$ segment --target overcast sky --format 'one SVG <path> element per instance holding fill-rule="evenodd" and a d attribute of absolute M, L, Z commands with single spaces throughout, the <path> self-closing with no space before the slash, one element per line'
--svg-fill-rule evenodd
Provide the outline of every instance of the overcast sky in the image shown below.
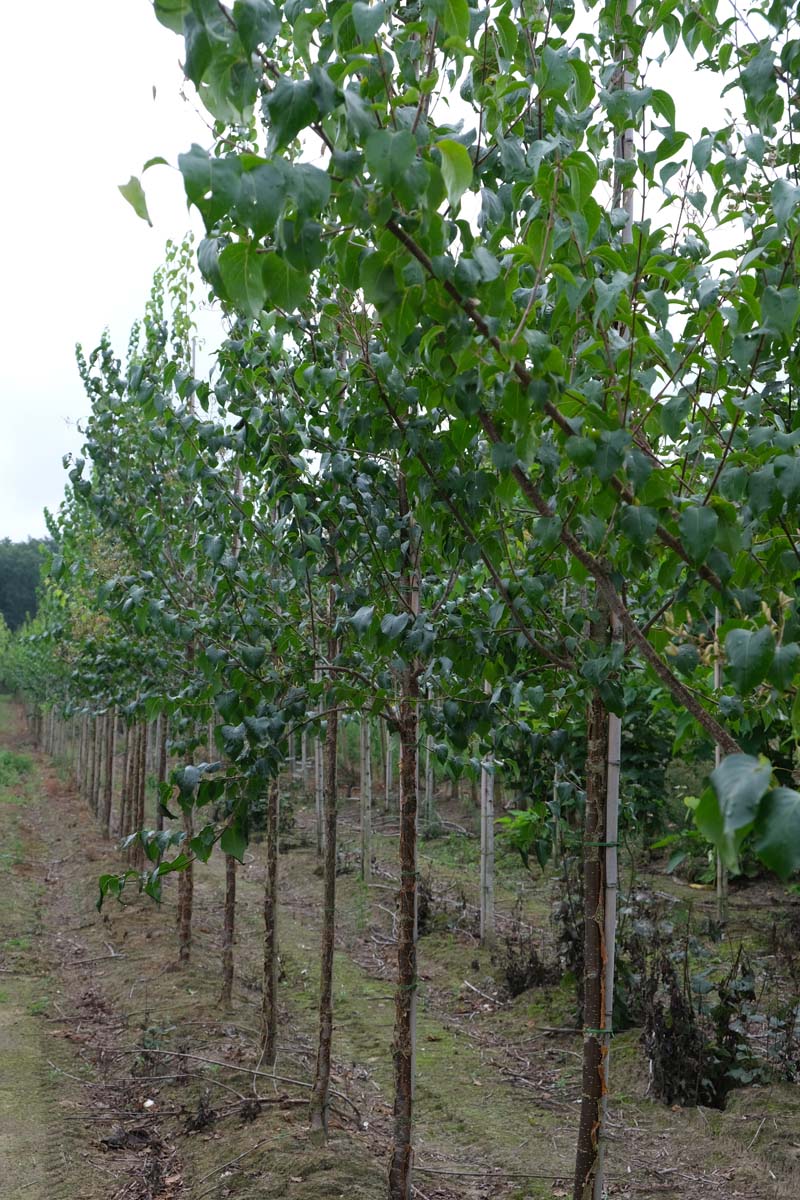
<path fill-rule="evenodd" d="M 4 9 L 0 67 L 0 101 L 6 118 L 3 186 L 0 190 L 0 226 L 4 231 L 0 338 L 0 538 L 20 539 L 45 533 L 43 508 L 57 509 L 64 491 L 63 455 L 80 447 L 78 425 L 88 410 L 73 356 L 76 341 L 93 349 L 107 324 L 118 352 L 124 352 L 130 326 L 141 314 L 167 238 L 180 239 L 189 227 L 199 232 L 198 214 L 187 212 L 180 175 L 172 168 L 154 167 L 143 178 L 154 228 L 138 219 L 117 189 L 150 158 L 160 154 L 171 162 L 194 141 L 210 145 L 211 136 L 199 112 L 181 97 L 180 39 L 156 23 L 149 0 L 40 0 L 35 7 L 16 3 Z M 682 66 L 671 65 L 669 81 L 648 76 L 648 82 L 672 87 L 678 102 L 678 127 L 688 128 L 720 116 L 719 81 L 712 76 L 693 76 L 685 55 Z M 213 337 L 213 317 L 203 323 Z"/>
<path fill-rule="evenodd" d="M 131 324 L 141 315 L 167 237 L 181 238 L 189 227 L 198 228 L 197 214 L 187 212 L 180 176 L 172 169 L 157 166 L 144 175 L 153 228 L 137 218 L 117 189 L 151 157 L 161 154 L 171 162 L 194 141 L 209 145 L 211 138 L 198 113 L 181 98 L 180 40 L 157 23 L 148 0 L 39 0 L 38 5 L 14 4 L 4 9 L 0 67 L 0 100 L 5 121 L 0 220 L 3 235 L 0 343 L 0 538 L 20 539 L 44 534 L 43 507 L 57 508 L 64 490 L 63 454 L 81 444 L 76 425 L 88 411 L 73 355 L 76 341 L 91 350 L 108 324 L 115 344 L 123 352 Z"/>

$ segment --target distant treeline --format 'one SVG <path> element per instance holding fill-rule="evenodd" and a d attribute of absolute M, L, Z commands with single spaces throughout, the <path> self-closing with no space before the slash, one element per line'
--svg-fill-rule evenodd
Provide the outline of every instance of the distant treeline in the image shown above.
<path fill-rule="evenodd" d="M 25 542 L 14 542 L 7 538 L 0 540 L 0 612 L 10 630 L 18 629 L 27 618 L 35 615 L 37 607 L 36 593 L 39 582 L 44 550 L 51 548 L 52 544 L 48 539 L 29 539 Z"/>

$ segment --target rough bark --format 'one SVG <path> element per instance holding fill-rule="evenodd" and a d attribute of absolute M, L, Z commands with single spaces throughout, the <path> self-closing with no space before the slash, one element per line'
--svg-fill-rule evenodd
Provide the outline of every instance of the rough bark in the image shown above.
<path fill-rule="evenodd" d="M 234 975 L 234 948 L 236 901 L 237 861 L 232 855 L 225 855 L 225 888 L 222 943 L 222 984 L 219 1004 L 225 1008 L 231 1007 Z"/>
<path fill-rule="evenodd" d="M 369 882 L 371 875 L 371 831 L 372 809 L 372 759 L 371 728 L 368 716 L 362 716 L 360 733 L 361 737 L 360 819 L 360 863 L 361 879 L 365 882 Z"/>
<path fill-rule="evenodd" d="M 157 777 L 157 794 L 155 824 L 158 831 L 164 830 L 164 819 L 161 804 L 160 785 L 166 781 L 167 773 L 168 716 L 162 712 L 159 717 L 158 728 L 158 757 L 156 773 Z"/>
<path fill-rule="evenodd" d="M 399 716 L 400 748 L 400 861 L 401 880 L 398 901 L 398 974 L 395 1004 L 395 1021 L 392 1053 L 393 1057 L 395 1092 L 394 1103 L 394 1141 L 389 1173 L 389 1200 L 410 1200 L 413 1152 L 412 1140 L 417 970 L 416 896 L 417 890 L 417 708 L 418 692 L 415 672 L 408 671 L 405 678 Z"/>
<path fill-rule="evenodd" d="M 495 940 L 495 861 L 494 838 L 494 776 L 492 768 L 492 755 L 481 765 L 481 836 L 480 879 L 480 937 L 482 946 L 491 947 Z"/>
<path fill-rule="evenodd" d="M 400 888 L 398 898 L 397 936 L 398 972 L 395 1002 L 395 1021 L 392 1051 L 394 1074 L 393 1140 L 388 1180 L 389 1200 L 410 1200 L 412 1187 L 413 1147 L 413 1116 L 416 1042 L 417 974 L 417 838 L 419 771 L 418 752 L 419 664 L 412 660 L 403 671 L 398 716 L 400 748 L 399 784 L 400 816 Z M 418 615 L 420 602 L 419 543 L 408 501 L 405 478 L 401 471 L 398 480 L 398 514 L 408 522 L 408 536 L 401 582 L 411 615 Z"/>
<path fill-rule="evenodd" d="M 599 695 L 594 693 L 589 707 L 587 735 L 586 802 L 584 829 L 584 1031 L 581 1109 L 577 1145 L 573 1200 L 592 1200 L 597 1160 L 603 1086 L 602 1061 L 602 1032 L 604 1016 L 603 974 L 604 964 L 604 878 L 602 846 L 605 841 L 605 813 L 609 726 L 608 713 Z M 593 639 L 604 636 L 604 629 L 593 628 Z"/>
<path fill-rule="evenodd" d="M 125 731 L 121 780 L 120 812 L 119 816 L 118 837 L 122 838 L 126 833 L 128 828 L 130 799 L 131 729 L 130 724 L 126 722 Z"/>
<path fill-rule="evenodd" d="M 338 713 L 334 706 L 329 706 L 325 743 L 324 766 L 324 827 L 322 943 L 321 956 L 318 1051 L 310 1107 L 310 1123 L 312 1132 L 319 1138 L 327 1138 L 333 1018 L 332 1005 L 332 986 L 335 928 L 335 905 L 337 810 L 337 753 Z"/>
<path fill-rule="evenodd" d="M 116 739 L 116 709 L 112 709 L 108 714 L 106 726 L 105 751 L 105 772 L 102 820 L 105 837 L 110 839 L 113 795 L 114 771 L 114 759 Z"/>
<path fill-rule="evenodd" d="M 96 773 L 96 759 L 97 723 L 98 717 L 91 717 L 89 731 L 89 771 L 88 794 L 87 798 L 90 809 L 94 812 L 95 781 Z"/>
<path fill-rule="evenodd" d="M 262 1008 L 261 1021 L 261 1049 L 263 1062 L 270 1067 L 275 1065 L 277 1049 L 278 1010 L 277 999 L 278 971 L 278 872 L 280 803 L 278 783 L 276 779 L 270 785 L 266 817 L 266 873 L 263 908 L 264 928 Z"/>

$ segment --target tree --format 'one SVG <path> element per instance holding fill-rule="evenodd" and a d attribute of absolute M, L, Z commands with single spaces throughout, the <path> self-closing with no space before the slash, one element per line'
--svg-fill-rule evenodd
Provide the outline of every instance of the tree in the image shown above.
<path fill-rule="evenodd" d="M 15 543 L 6 537 L 0 543 L 0 612 L 10 630 L 14 631 L 22 626 L 26 619 L 35 617 L 37 609 L 37 593 L 45 552 L 52 548 L 52 543 L 45 539 L 30 539 L 26 542 Z"/>

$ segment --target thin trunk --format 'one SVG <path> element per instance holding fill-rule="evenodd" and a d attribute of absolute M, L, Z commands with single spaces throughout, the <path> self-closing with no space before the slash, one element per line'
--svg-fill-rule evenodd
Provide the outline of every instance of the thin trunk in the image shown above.
<path fill-rule="evenodd" d="M 325 743 L 324 770 L 324 807 L 325 829 L 323 869 L 324 873 L 319 1015 L 319 1042 L 310 1108 L 310 1123 L 312 1133 L 323 1139 L 327 1137 L 333 1017 L 332 1006 L 332 988 L 335 924 L 336 843 L 337 835 L 337 775 L 338 711 L 329 703 Z M 335 646 L 330 655 L 331 662 L 336 658 Z"/>
<path fill-rule="evenodd" d="M 724 924 L 727 919 L 728 883 L 728 871 L 718 850 L 716 850 L 716 885 L 717 919 L 720 924 Z M 714 686 L 715 694 L 719 696 L 722 686 L 722 658 L 719 640 L 720 613 L 718 607 L 715 611 L 714 630 Z M 715 766 L 719 766 L 722 760 L 722 753 L 721 748 L 717 742 L 715 746 Z"/>
<path fill-rule="evenodd" d="M 391 801 L 393 781 L 393 740 L 391 730 L 388 726 L 385 726 L 386 736 L 385 775 L 385 810 L 389 812 L 391 805 Z"/>
<path fill-rule="evenodd" d="M 417 875 L 418 761 L 419 666 L 413 662 L 403 671 L 398 719 L 400 746 L 400 888 L 398 898 L 398 974 L 395 1001 L 395 1021 L 392 1051 L 394 1072 L 393 1144 L 388 1179 L 388 1200 L 410 1200 L 412 1187 L 413 1147 L 413 1118 L 416 1042 L 417 978 Z M 401 583 L 407 596 L 409 610 L 415 617 L 419 612 L 419 542 L 409 508 L 405 479 L 401 472 L 398 481 L 398 508 L 400 516 L 409 521 L 409 534 Z"/>
<path fill-rule="evenodd" d="M 234 975 L 234 950 L 236 898 L 237 861 L 232 855 L 225 854 L 225 889 L 222 946 L 222 986 L 219 1004 L 225 1008 L 230 1008 L 232 1001 L 232 995 Z"/>
<path fill-rule="evenodd" d="M 316 850 L 318 857 L 322 857 L 324 850 L 324 761 L 322 740 L 318 734 L 314 740 L 315 803 L 316 833 Z M 319 681 L 321 674 L 318 667 L 315 671 L 315 679 Z"/>
<path fill-rule="evenodd" d="M 425 820 L 425 827 L 427 831 L 431 830 L 435 821 L 434 794 L 433 755 L 433 736 L 428 732 L 425 741 L 425 800 L 424 804 Z"/>
<path fill-rule="evenodd" d="M 263 909 L 264 926 L 262 1008 L 261 1021 L 261 1050 L 264 1063 L 271 1068 L 275 1065 L 277 1051 L 278 1006 L 277 999 L 278 977 L 278 872 L 280 803 L 278 781 L 274 780 L 269 786 L 265 845 L 266 853 L 266 874 Z"/>
<path fill-rule="evenodd" d="M 121 790 L 118 835 L 120 839 L 126 835 L 129 819 L 130 793 L 130 771 L 131 725 L 126 721 L 125 728 L 123 759 L 121 777 Z"/>
<path fill-rule="evenodd" d="M 193 863 L 190 857 L 189 863 L 179 874 L 178 923 L 179 961 L 186 964 L 191 958 L 193 902 Z M 184 847 L 188 850 L 189 843 L 194 835 L 193 820 L 193 808 L 182 809 L 182 819 L 184 834 Z"/>
<path fill-rule="evenodd" d="M 95 751 L 97 736 L 97 717 L 90 717 L 89 742 L 89 751 L 88 768 L 89 772 L 87 798 L 89 808 L 93 810 L 93 804 L 95 793 L 96 758 Z"/>
<path fill-rule="evenodd" d="M 372 809 L 372 760 L 371 726 L 369 716 L 362 716 L 360 730 L 361 754 L 360 805 L 361 862 L 360 867 L 361 880 L 369 883 L 371 876 L 371 831 Z"/>
<path fill-rule="evenodd" d="M 494 835 L 494 786 L 493 757 L 490 753 L 481 766 L 481 831 L 480 886 L 480 934 L 481 944 L 486 947 L 491 947 L 495 940 L 495 858 Z"/>
<path fill-rule="evenodd" d="M 105 752 L 106 756 L 105 767 L 105 778 L 102 819 L 105 837 L 110 839 L 111 829 L 111 819 L 113 799 L 114 765 L 116 730 L 116 708 L 109 710 L 106 726 Z"/>
<path fill-rule="evenodd" d="M 155 824 L 157 830 L 162 832 L 164 825 L 164 820 L 162 808 L 160 785 L 166 782 L 167 772 L 168 716 L 162 712 L 159 717 L 158 726 L 158 756 L 156 773 L 157 777 L 157 794 Z"/>
<path fill-rule="evenodd" d="M 577 1146 L 573 1200 L 592 1200 L 598 1156 L 598 1134 L 601 1122 L 604 1000 L 603 972 L 604 958 L 604 856 L 601 852 L 606 841 L 605 814 L 609 735 L 608 713 L 599 694 L 595 691 L 589 706 L 587 728 L 586 807 L 584 825 L 584 1030 L 581 1110 Z M 607 639 L 607 616 L 592 624 L 592 641 L 599 642 Z"/>
<path fill-rule="evenodd" d="M 415 1036 L 417 993 L 417 931 L 416 924 L 417 860 L 417 701 L 418 697 L 416 675 L 408 670 L 405 678 L 399 716 L 400 742 L 400 861 L 401 882 L 398 903 L 398 975 L 395 1005 L 395 1026 L 392 1052 L 393 1056 L 395 1089 L 394 1106 L 394 1141 L 389 1173 L 389 1200 L 409 1200 L 411 1192 Z"/>
<path fill-rule="evenodd" d="M 605 1161 L 609 1141 L 608 1108 L 610 1058 L 613 1027 L 618 887 L 618 850 L 619 810 L 622 740 L 622 723 L 620 715 L 608 713 L 608 750 L 606 792 L 604 853 L 604 929 L 601 955 L 603 962 L 603 1015 L 601 1041 L 601 1124 L 598 1143 L 598 1160 L 594 1186 L 594 1200 L 603 1200 L 605 1188 Z M 618 619 L 611 617 L 612 640 L 619 643 L 622 639 L 622 631 Z"/>
<path fill-rule="evenodd" d="M 148 757 L 149 733 L 150 729 L 149 722 L 143 720 L 141 724 L 140 739 L 140 766 L 138 815 L 137 828 L 141 830 L 145 828 L 146 822 L 147 763 Z"/>

